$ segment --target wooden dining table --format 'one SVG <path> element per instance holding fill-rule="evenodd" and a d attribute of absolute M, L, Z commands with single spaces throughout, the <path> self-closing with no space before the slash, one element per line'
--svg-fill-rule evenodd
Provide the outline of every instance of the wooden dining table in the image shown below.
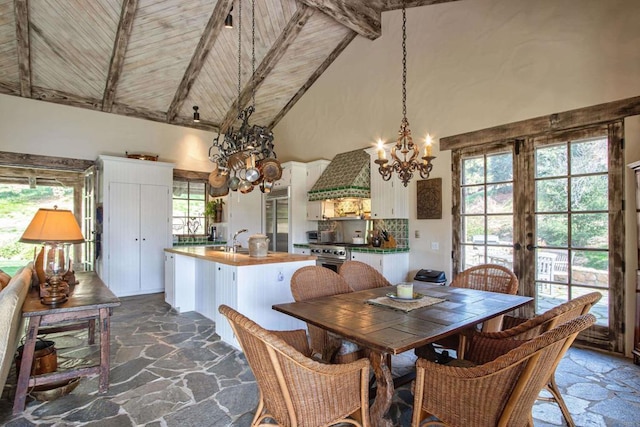
<path fill-rule="evenodd" d="M 370 304 L 369 300 L 395 293 L 395 287 L 384 287 L 318 298 L 311 300 L 273 305 L 273 309 L 334 333 L 365 348 L 375 375 L 377 386 L 375 401 L 370 409 L 371 422 L 373 426 L 392 426 L 391 420 L 387 418 L 394 391 L 394 382 L 386 360 L 388 354 L 395 355 L 429 344 L 522 306 L 534 299 L 529 297 L 436 285 L 415 281 L 414 291 L 424 296 L 445 300 L 429 306 L 408 311 Z"/>

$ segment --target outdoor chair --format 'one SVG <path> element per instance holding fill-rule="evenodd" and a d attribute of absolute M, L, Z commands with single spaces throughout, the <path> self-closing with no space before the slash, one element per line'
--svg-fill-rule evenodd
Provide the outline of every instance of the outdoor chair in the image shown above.
<path fill-rule="evenodd" d="M 290 331 L 268 331 L 235 310 L 225 305 L 220 305 L 219 310 L 229 321 L 256 379 L 260 394 L 259 402 L 251 426 L 267 425 L 266 420 L 271 419 L 281 426 L 316 427 L 345 423 L 359 427 L 369 427 L 369 374 L 370 368 L 368 359 L 360 359 L 348 364 L 334 365 L 323 364 L 309 358 L 310 352 L 304 330 Z"/>
<path fill-rule="evenodd" d="M 319 266 L 306 266 L 295 271 L 291 279 L 291 293 L 296 302 L 309 300 L 321 297 L 353 292 L 353 291 L 340 275 L 327 268 Z M 347 363 L 364 356 L 364 351 L 355 344 L 345 340 L 323 329 L 313 325 L 307 324 L 312 352 L 322 360 L 328 363 Z"/>
<path fill-rule="evenodd" d="M 339 275 L 346 281 L 353 291 L 358 291 L 368 289 L 388 286 L 392 285 L 385 277 L 374 268 L 360 261 L 346 261 L 339 267 Z"/>
<path fill-rule="evenodd" d="M 496 352 L 504 351 L 501 356 L 484 364 L 467 367 L 461 367 L 439 364 L 420 358 L 416 362 L 416 380 L 414 390 L 414 403 L 412 427 L 437 425 L 486 427 L 503 426 L 515 427 L 524 426 L 533 426 L 531 411 L 534 403 L 540 392 L 545 386 L 560 360 L 579 333 L 594 324 L 597 319 L 591 314 L 586 314 L 558 326 L 530 340 L 522 341 L 515 347 L 505 340 L 494 340 L 490 343 L 496 347 Z M 505 342 L 510 349 L 504 352 Z"/>
<path fill-rule="evenodd" d="M 465 332 L 466 340 L 463 366 L 470 362 L 477 364 L 483 364 L 495 359 L 509 350 L 518 346 L 524 341 L 532 339 L 560 324 L 567 322 L 587 313 L 603 296 L 598 292 L 592 292 L 559 305 L 541 314 L 530 319 L 520 319 L 520 324 L 499 332 L 487 332 L 469 331 Z M 555 378 L 555 370 L 561 359 L 558 358 L 545 387 L 552 397 L 538 397 L 542 400 L 555 401 L 559 406 L 568 426 L 573 427 L 575 424 L 557 385 Z M 455 366 L 460 362 L 453 361 L 450 365 Z M 500 340 L 501 345 L 493 345 Z"/>

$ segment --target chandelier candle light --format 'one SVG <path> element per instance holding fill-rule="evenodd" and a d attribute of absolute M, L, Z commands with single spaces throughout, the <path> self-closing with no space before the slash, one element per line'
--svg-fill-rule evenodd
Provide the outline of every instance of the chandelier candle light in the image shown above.
<path fill-rule="evenodd" d="M 432 141 L 431 136 L 427 134 L 424 151 L 424 156 L 419 158 L 419 148 L 413 141 L 406 113 L 406 79 L 407 71 L 406 60 L 407 56 L 406 43 L 406 11 L 404 2 L 403 1 L 402 16 L 402 42 L 403 54 L 402 101 L 403 115 L 397 141 L 392 147 L 390 153 L 392 161 L 390 165 L 388 159 L 387 161 L 382 139 L 378 141 L 378 158 L 374 162 L 379 165 L 379 172 L 382 176 L 383 180 L 388 181 L 391 177 L 394 171 L 397 173 L 403 184 L 406 187 L 412 178 L 415 171 L 419 172 L 420 176 L 424 179 L 428 178 L 432 169 L 432 160 L 436 158 L 432 154 Z"/>
<path fill-rule="evenodd" d="M 214 163 L 214 168 L 209 178 L 210 184 L 214 187 L 221 187 L 226 184 L 230 190 L 245 193 L 251 192 L 254 186 L 259 185 L 262 192 L 266 193 L 270 191 L 273 182 L 281 178 L 282 170 L 280 164 L 276 159 L 273 142 L 274 136 L 270 129 L 256 125 L 250 126 L 249 119 L 255 110 L 255 0 L 252 0 L 252 68 L 251 86 L 252 92 L 252 104 L 243 110 L 241 108 L 241 57 L 242 23 L 242 0 L 239 0 L 238 5 L 238 118 L 242 122 L 237 132 L 232 128 L 225 133 L 221 142 L 218 134 L 209 150 L 209 160 Z"/>

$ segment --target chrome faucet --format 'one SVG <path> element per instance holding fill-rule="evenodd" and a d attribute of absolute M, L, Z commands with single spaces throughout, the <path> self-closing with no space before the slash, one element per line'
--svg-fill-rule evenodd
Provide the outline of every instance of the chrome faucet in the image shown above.
<path fill-rule="evenodd" d="M 248 232 L 248 229 L 242 229 L 235 232 L 232 239 L 232 245 L 231 250 L 232 252 L 236 252 L 238 247 L 242 246 L 237 242 L 237 236 L 242 233 L 244 232 Z"/>

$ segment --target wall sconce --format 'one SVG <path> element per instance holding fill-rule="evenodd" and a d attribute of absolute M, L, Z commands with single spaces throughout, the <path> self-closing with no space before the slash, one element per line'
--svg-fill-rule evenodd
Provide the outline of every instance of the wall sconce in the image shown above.
<path fill-rule="evenodd" d="M 200 115 L 198 111 L 199 107 L 197 106 L 193 106 L 194 113 L 193 114 L 193 122 L 198 123 L 200 122 Z"/>
<path fill-rule="evenodd" d="M 38 255 L 36 262 L 36 271 L 39 267 L 39 260 L 42 256 L 44 273 L 49 286 L 46 292 L 42 292 L 42 282 L 41 285 L 41 303 L 48 305 L 62 304 L 68 298 L 63 289 L 69 285 L 62 278 L 67 272 L 68 249 L 70 244 L 79 243 L 84 243 L 84 238 L 73 213 L 69 210 L 58 210 L 56 205 L 53 209 L 40 208 L 36 213 L 20 239 L 21 242 L 38 244 L 45 243 L 41 255 Z"/>

